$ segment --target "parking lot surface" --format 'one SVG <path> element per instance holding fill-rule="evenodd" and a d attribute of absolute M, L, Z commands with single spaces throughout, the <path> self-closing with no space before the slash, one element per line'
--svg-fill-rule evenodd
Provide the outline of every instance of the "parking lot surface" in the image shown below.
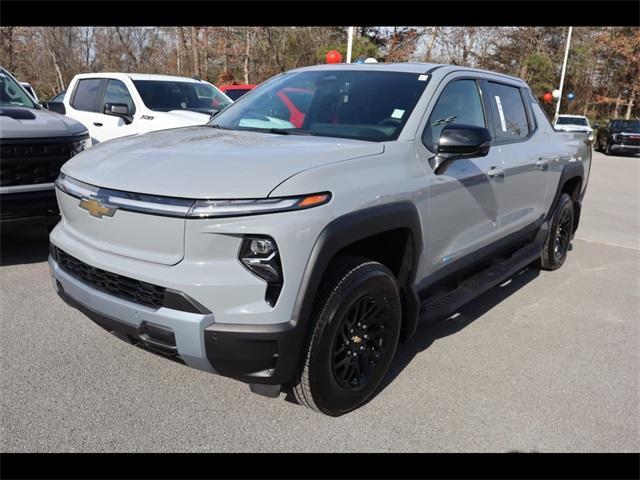
<path fill-rule="evenodd" d="M 270 399 L 251 394 L 246 385 L 176 364 L 128 345 L 105 332 L 57 297 L 49 280 L 46 231 L 36 229 L 3 235 L 0 274 L 0 450 L 7 452 L 172 451 L 204 452 L 523 451 L 639 451 L 640 438 L 640 157 L 608 157 L 595 153 L 581 224 L 564 267 L 556 272 L 541 272 L 530 268 L 461 309 L 458 317 L 436 323 L 424 323 L 410 342 L 402 345 L 382 391 L 361 409 L 338 418 L 322 416 L 284 399 Z"/>

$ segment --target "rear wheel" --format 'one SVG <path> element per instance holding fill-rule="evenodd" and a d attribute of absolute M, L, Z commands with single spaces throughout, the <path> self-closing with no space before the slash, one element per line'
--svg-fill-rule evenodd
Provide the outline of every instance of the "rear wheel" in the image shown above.
<path fill-rule="evenodd" d="M 344 257 L 334 263 L 326 277 L 312 316 L 313 328 L 301 371 L 292 387 L 292 392 L 299 403 L 327 415 L 338 416 L 359 407 L 373 395 L 390 367 L 398 342 L 401 323 L 401 303 L 398 289 L 394 275 L 388 268 L 377 262 L 355 257 Z"/>
<path fill-rule="evenodd" d="M 549 270 L 554 270 L 561 267 L 566 259 L 568 253 L 572 235 L 573 234 L 574 212 L 573 202 L 571 198 L 568 194 L 564 193 L 560 197 L 555 211 L 551 221 L 549 234 L 545 242 L 542 253 L 540 263 L 542 269 Z"/>

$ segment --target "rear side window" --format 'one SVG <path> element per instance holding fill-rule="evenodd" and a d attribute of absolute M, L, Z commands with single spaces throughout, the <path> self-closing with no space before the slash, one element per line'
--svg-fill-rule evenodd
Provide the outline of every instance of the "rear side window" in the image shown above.
<path fill-rule="evenodd" d="M 73 98 L 71 102 L 72 107 L 78 110 L 97 112 L 101 111 L 100 107 L 102 79 L 83 79 L 78 81 Z"/>
<path fill-rule="evenodd" d="M 530 132 L 530 128 L 525 107 L 521 93 L 519 88 L 503 84 L 492 82 L 488 82 L 488 96 L 493 112 L 493 118 L 496 135 L 496 140 L 500 142 L 509 141 L 516 141 L 527 137 Z"/>
<path fill-rule="evenodd" d="M 485 118 L 478 86 L 475 80 L 466 79 L 453 81 L 445 87 L 432 111 L 422 136 L 423 143 L 431 150 L 435 152 L 443 128 L 448 124 L 462 124 L 485 127 Z"/>

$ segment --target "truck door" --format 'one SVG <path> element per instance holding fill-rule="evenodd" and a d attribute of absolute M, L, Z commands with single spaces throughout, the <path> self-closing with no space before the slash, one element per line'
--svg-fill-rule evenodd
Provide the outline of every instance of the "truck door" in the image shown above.
<path fill-rule="evenodd" d="M 67 112 L 68 116 L 83 123 L 87 128 L 94 144 L 114 138 L 134 134 L 136 127 L 131 121 L 135 112 L 135 105 L 129 91 L 122 81 L 116 79 L 100 78 L 80 78 L 69 96 Z M 131 119 L 104 114 L 105 103 L 120 103 L 129 105 Z"/>
<path fill-rule="evenodd" d="M 498 227 L 501 236 L 517 231 L 528 226 L 544 216 L 549 178 L 548 171 L 551 158 L 538 149 L 533 138 L 535 123 L 525 104 L 525 92 L 517 85 L 485 80 L 481 84 L 485 98 L 491 109 L 495 149 L 501 156 L 504 167 L 504 181 L 498 196 Z"/>
<path fill-rule="evenodd" d="M 107 84 L 107 80 L 103 78 L 80 78 L 69 90 L 64 99 L 67 116 L 82 123 L 88 130 L 93 144 L 99 143 L 100 130 L 98 125 L 99 121 L 98 113 L 100 110 L 100 104 Z"/>
<path fill-rule="evenodd" d="M 425 252 L 425 276 L 449 263 L 497 240 L 497 219 L 498 215 L 497 196 L 503 182 L 503 164 L 499 153 L 493 146 L 485 157 L 454 160 L 443 174 L 436 175 L 430 171 L 428 195 L 424 224 Z M 441 90 L 422 133 L 421 142 L 417 142 L 420 157 L 434 157 L 441 131 L 448 122 L 487 127 L 487 121 L 477 80 L 466 78 L 454 79 Z"/>
<path fill-rule="evenodd" d="M 137 133 L 137 127 L 134 116 L 136 109 L 133 99 L 127 87 L 121 80 L 115 79 L 109 79 L 104 94 L 101 105 L 98 121 L 102 126 L 97 129 L 98 141 L 104 141 Z M 117 116 L 104 114 L 105 109 L 108 104 L 120 104 L 127 105 L 129 114 L 125 116 Z"/>

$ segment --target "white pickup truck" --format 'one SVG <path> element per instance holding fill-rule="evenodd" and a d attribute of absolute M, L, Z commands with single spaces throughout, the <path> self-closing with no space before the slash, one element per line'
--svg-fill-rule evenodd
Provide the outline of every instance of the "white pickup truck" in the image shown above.
<path fill-rule="evenodd" d="M 93 144 L 120 137 L 177 127 L 203 125 L 214 115 L 233 101 L 209 82 L 192 78 L 164 75 L 120 73 L 104 73 L 77 74 L 71 82 L 62 102 L 48 102 L 47 107 L 82 123 L 88 128 Z"/>

